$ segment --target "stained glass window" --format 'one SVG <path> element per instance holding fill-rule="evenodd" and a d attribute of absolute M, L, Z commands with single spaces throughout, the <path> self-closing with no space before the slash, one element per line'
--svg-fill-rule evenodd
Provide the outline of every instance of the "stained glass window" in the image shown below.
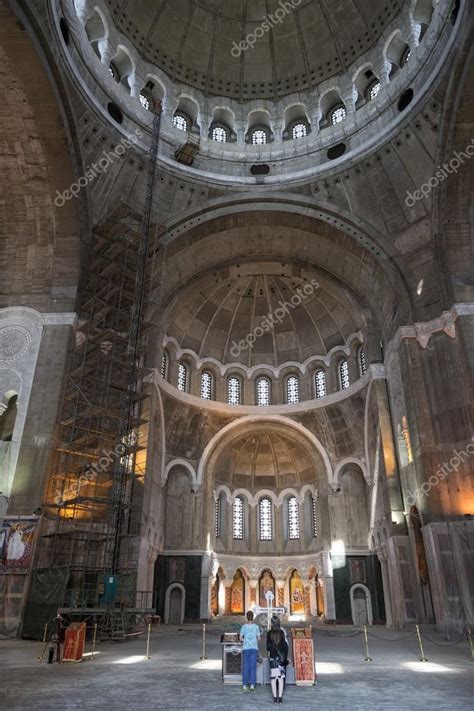
<path fill-rule="evenodd" d="M 162 378 L 166 379 L 167 378 L 168 370 L 168 356 L 165 350 L 162 355 L 160 373 Z"/>
<path fill-rule="evenodd" d="M 311 503 L 312 507 L 312 521 L 313 537 L 317 538 L 318 534 L 318 527 L 317 514 L 316 503 L 316 499 L 313 495 Z"/>
<path fill-rule="evenodd" d="M 262 406 L 269 406 L 271 399 L 271 391 L 269 378 L 262 377 L 257 380 L 256 386 L 257 396 L 257 405 Z"/>
<path fill-rule="evenodd" d="M 315 394 L 316 398 L 326 397 L 327 391 L 326 374 L 324 370 L 321 369 L 315 372 Z"/>
<path fill-rule="evenodd" d="M 293 139 L 297 139 L 308 136 L 307 135 L 308 131 L 307 125 L 304 123 L 298 123 L 293 126 L 292 133 L 292 137 Z"/>
<path fill-rule="evenodd" d="M 180 130 L 185 132 L 189 130 L 189 125 L 188 119 L 183 115 L 178 113 L 176 114 L 175 114 L 173 118 L 173 122 L 174 126 Z"/>
<path fill-rule="evenodd" d="M 244 510 L 243 499 L 240 497 L 236 497 L 233 502 L 232 507 L 232 518 L 233 540 L 242 540 L 244 537 Z"/>
<path fill-rule="evenodd" d="M 331 110 L 330 115 L 330 120 L 331 124 L 335 125 L 341 122 L 345 119 L 347 114 L 346 109 L 343 105 L 335 107 Z"/>
<path fill-rule="evenodd" d="M 212 130 L 212 140 L 217 142 L 226 143 L 227 141 L 227 132 L 224 127 L 219 126 L 215 126 Z"/>
<path fill-rule="evenodd" d="M 340 389 L 346 389 L 350 386 L 349 371 L 348 361 L 344 359 L 339 364 L 339 379 Z"/>
<path fill-rule="evenodd" d="M 188 379 L 187 368 L 182 364 L 178 364 L 178 381 L 177 386 L 179 391 L 186 392 L 188 383 Z"/>
<path fill-rule="evenodd" d="M 240 381 L 238 377 L 233 376 L 228 379 L 228 403 L 231 405 L 241 405 L 241 385 Z"/>
<path fill-rule="evenodd" d="M 201 398 L 207 400 L 212 400 L 213 396 L 213 378 L 212 374 L 208 371 L 204 371 L 201 376 Z"/>
<path fill-rule="evenodd" d="M 150 110 L 150 100 L 148 96 L 143 92 L 141 92 L 139 96 L 139 100 L 141 104 L 146 110 Z"/>
<path fill-rule="evenodd" d="M 264 498 L 260 500 L 259 507 L 259 540 L 266 541 L 272 540 L 273 534 L 272 509 L 272 504 L 269 498 Z"/>
<path fill-rule="evenodd" d="M 252 144 L 255 145 L 265 145 L 267 142 L 268 138 L 267 133 L 265 130 L 261 129 L 257 129 L 253 131 L 252 136 Z"/>
<path fill-rule="evenodd" d="M 381 85 L 379 81 L 375 81 L 369 86 L 368 91 L 368 96 L 370 100 L 371 100 L 375 99 L 379 92 L 381 88 Z"/>
<path fill-rule="evenodd" d="M 216 538 L 219 538 L 221 534 L 221 501 L 220 497 L 218 497 L 215 502 L 215 532 Z"/>
<path fill-rule="evenodd" d="M 288 524 L 289 540 L 296 540 L 300 538 L 299 508 L 299 505 L 295 497 L 291 497 L 288 502 Z"/>
<path fill-rule="evenodd" d="M 288 377 L 286 384 L 287 396 L 287 404 L 295 404 L 299 403 L 299 380 L 297 376 L 292 375 Z"/>

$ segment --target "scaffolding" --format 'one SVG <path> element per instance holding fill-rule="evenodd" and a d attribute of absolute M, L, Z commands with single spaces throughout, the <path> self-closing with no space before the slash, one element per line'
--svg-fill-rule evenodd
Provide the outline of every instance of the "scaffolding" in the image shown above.
<path fill-rule="evenodd" d="M 154 289 L 147 270 L 151 230 L 152 199 L 162 110 L 158 107 L 154 116 L 150 160 L 143 219 L 124 207 L 116 208 L 94 233 L 81 285 L 77 325 L 70 344 L 68 369 L 42 521 L 35 570 L 67 571 L 67 584 L 58 592 L 56 601 L 60 612 L 76 619 L 93 616 L 102 626 L 103 631 L 124 631 L 141 616 L 154 613 L 153 592 L 136 590 L 137 545 L 140 532 L 141 495 L 144 483 L 148 427 L 144 405 L 147 394 L 147 377 L 151 374 L 144 364 L 149 325 L 144 318 L 147 295 Z"/>

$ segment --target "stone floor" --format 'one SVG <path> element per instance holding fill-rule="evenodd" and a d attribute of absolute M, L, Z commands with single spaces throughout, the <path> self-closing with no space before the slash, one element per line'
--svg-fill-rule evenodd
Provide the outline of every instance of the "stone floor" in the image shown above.
<path fill-rule="evenodd" d="M 48 664 L 37 661 L 42 645 L 36 642 L 0 639 L 1 674 L 0 679 L 0 709 L 127 709 L 213 710 L 254 709 L 273 707 L 269 687 L 259 687 L 254 694 L 243 692 L 239 687 L 221 685 L 219 629 L 210 627 L 206 661 L 200 661 L 201 641 L 199 627 L 185 625 L 181 631 L 177 628 L 163 627 L 151 636 L 151 660 L 145 660 L 146 642 L 144 636 L 125 642 L 98 644 L 96 658 L 79 664 Z M 314 687 L 288 687 L 283 704 L 287 709 L 328 711 L 415 710 L 423 709 L 456 711 L 473 708 L 474 684 L 474 668 L 466 641 L 452 647 L 432 631 L 429 636 L 443 647 L 425 640 L 425 652 L 429 662 L 419 662 L 416 638 L 407 631 L 395 632 L 375 627 L 369 643 L 373 662 L 364 662 L 363 635 L 351 628 L 319 628 L 315 634 L 318 682 Z"/>

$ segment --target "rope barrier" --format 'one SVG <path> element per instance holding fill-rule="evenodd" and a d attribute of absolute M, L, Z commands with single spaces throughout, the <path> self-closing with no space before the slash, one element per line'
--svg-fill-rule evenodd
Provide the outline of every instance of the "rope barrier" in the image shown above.
<path fill-rule="evenodd" d="M 431 643 L 436 645 L 440 647 L 451 647 L 456 646 L 467 640 L 463 638 L 455 642 L 446 642 L 448 643 L 437 642 L 429 637 L 426 633 L 422 631 L 421 633 L 422 637 Z"/>
<path fill-rule="evenodd" d="M 396 642 L 405 640 L 410 638 L 416 635 L 416 630 L 414 631 L 406 634 L 406 635 L 394 638 L 388 638 L 382 637 L 370 631 L 368 634 L 373 637 L 382 641 L 393 642 L 391 641 Z"/>

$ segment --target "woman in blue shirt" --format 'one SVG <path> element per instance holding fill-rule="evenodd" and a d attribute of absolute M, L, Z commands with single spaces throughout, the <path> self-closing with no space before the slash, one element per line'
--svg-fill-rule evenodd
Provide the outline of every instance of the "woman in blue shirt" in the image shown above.
<path fill-rule="evenodd" d="M 243 690 L 255 691 L 257 662 L 258 648 L 258 644 L 261 634 L 260 627 L 253 622 L 254 616 L 253 612 L 248 611 L 246 616 L 248 622 L 241 627 L 240 634 L 240 638 L 243 643 L 243 663 L 242 661 Z"/>

